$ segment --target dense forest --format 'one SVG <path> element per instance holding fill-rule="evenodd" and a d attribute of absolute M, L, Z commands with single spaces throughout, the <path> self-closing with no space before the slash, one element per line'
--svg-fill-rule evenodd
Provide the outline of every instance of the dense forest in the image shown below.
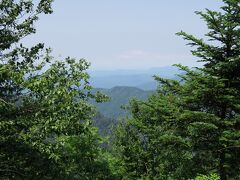
<path fill-rule="evenodd" d="M 98 91 L 91 86 L 88 71 L 90 64 L 84 59 L 79 60 L 69 57 L 62 59 L 53 57 L 49 48 L 45 48 L 43 42 L 27 48 L 21 40 L 37 32 L 34 25 L 42 14 L 51 14 L 53 0 L 0 0 L 0 151 L 0 179 L 157 179 L 164 180 L 168 179 L 223 180 L 231 179 L 235 180 L 240 179 L 240 0 L 223 0 L 223 5 L 219 12 L 207 9 L 201 12 L 195 12 L 206 22 L 209 32 L 201 39 L 182 31 L 176 34 L 187 41 L 192 48 L 192 55 L 198 58 L 199 62 L 204 63 L 202 67 L 192 68 L 179 64 L 175 65 L 180 71 L 177 79 L 170 79 L 154 76 L 155 80 L 158 84 L 158 88 L 153 92 L 141 92 L 135 89 L 132 95 L 127 94 L 125 99 L 111 99 L 118 104 L 129 102 L 127 116 L 117 122 L 113 119 L 108 118 L 96 111 L 96 103 L 111 103 L 107 93 L 120 93 L 118 89 Z M 140 95 L 130 100 L 135 93 Z"/>

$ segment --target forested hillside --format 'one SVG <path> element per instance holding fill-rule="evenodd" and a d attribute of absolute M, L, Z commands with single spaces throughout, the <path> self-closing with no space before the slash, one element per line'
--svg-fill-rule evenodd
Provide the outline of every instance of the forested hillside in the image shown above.
<path fill-rule="evenodd" d="M 126 115 L 130 115 L 127 109 L 128 104 L 129 106 L 129 101 L 134 98 L 142 100 L 146 100 L 153 91 L 145 91 L 135 87 L 118 86 L 110 89 L 99 89 L 97 88 L 93 89 L 93 93 L 96 93 L 97 91 L 101 92 L 109 97 L 110 99 L 109 101 L 101 103 L 94 103 L 94 104 L 99 112 L 105 116 L 111 118 L 115 119 L 117 121 L 118 118 L 122 118 L 126 116 Z"/>
<path fill-rule="evenodd" d="M 46 48 L 43 42 L 29 47 L 24 44 L 26 37 L 30 37 L 37 31 L 36 24 L 40 17 L 52 14 L 54 10 L 52 8 L 53 0 L 1 0 L 0 5 L 0 179 L 71 179 L 88 180 L 103 179 L 116 180 L 120 179 L 167 180 L 240 180 L 240 0 L 222 0 L 222 6 L 220 11 L 216 11 L 207 9 L 196 13 L 207 25 L 209 31 L 201 39 L 182 31 L 176 33 L 190 44 L 192 54 L 203 66 L 193 68 L 179 64 L 173 66 L 179 69 L 178 78 L 168 78 L 160 76 L 156 72 L 154 79 L 158 85 L 157 89 L 153 91 L 145 91 L 135 87 L 126 87 L 120 86 L 109 89 L 100 89 L 92 87 L 89 73 L 90 63 L 83 59 L 55 57 L 50 48 Z M 121 110 L 120 106 L 128 103 L 128 112 Z M 122 121 L 116 122 L 116 118 L 123 116 Z"/>

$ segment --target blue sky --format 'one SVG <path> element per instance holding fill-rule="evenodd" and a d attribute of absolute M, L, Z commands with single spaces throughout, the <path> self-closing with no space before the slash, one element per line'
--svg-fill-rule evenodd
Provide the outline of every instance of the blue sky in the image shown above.
<path fill-rule="evenodd" d="M 174 34 L 182 30 L 203 38 L 203 34 L 208 31 L 203 21 L 198 16 L 194 14 L 194 11 L 204 10 L 206 8 L 218 10 L 221 4 L 219 0 L 136 0 L 55 0 L 54 5 L 54 14 L 40 17 L 40 21 L 36 24 L 37 30 L 36 34 L 26 39 L 27 44 L 31 45 L 37 42 L 44 42 L 46 46 L 53 48 L 53 54 L 57 57 L 64 57 L 69 56 L 77 58 L 85 58 L 92 63 L 91 70 L 138 69 L 146 69 L 154 67 L 168 66 L 175 63 L 181 63 L 185 65 L 196 66 L 196 60 L 189 52 L 190 48 L 185 46 L 186 42 Z"/>

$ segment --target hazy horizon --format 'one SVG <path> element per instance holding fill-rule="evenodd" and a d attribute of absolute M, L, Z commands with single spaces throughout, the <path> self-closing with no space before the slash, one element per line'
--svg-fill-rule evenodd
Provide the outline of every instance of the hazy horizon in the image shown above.
<path fill-rule="evenodd" d="M 64 57 L 68 56 L 78 58 L 76 59 L 84 58 L 91 63 L 90 70 L 119 70 L 123 69 L 130 70 L 145 70 L 157 67 L 166 67 L 176 63 L 180 63 L 191 66 L 197 66 L 196 59 L 190 54 L 190 48 L 185 45 L 187 43 L 181 38 L 174 34 L 182 30 L 201 38 L 207 30 L 206 26 L 199 16 L 195 15 L 193 11 L 200 11 L 206 8 L 213 9 L 219 9 L 222 2 L 205 0 L 199 1 L 185 0 L 184 2 L 179 0 L 163 1 L 152 0 L 150 1 L 138 0 L 126 1 L 128 0 L 116 1 L 107 0 L 101 1 L 91 0 L 85 1 L 81 0 L 77 1 L 69 1 L 59 0 L 54 2 L 53 11 L 55 12 L 51 15 L 46 15 L 42 16 L 36 26 L 38 32 L 23 41 L 30 46 L 39 42 L 45 42 L 46 47 L 52 47 L 54 57 Z"/>

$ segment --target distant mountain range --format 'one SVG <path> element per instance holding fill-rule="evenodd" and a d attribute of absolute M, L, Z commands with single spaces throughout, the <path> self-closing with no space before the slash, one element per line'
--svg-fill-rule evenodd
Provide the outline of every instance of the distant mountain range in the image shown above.
<path fill-rule="evenodd" d="M 157 86 L 157 84 L 154 80 L 153 75 L 157 75 L 162 77 L 165 78 L 175 79 L 177 77 L 174 75 L 179 73 L 179 71 L 176 67 L 168 66 L 169 67 L 164 67 L 154 68 L 146 70 L 126 70 L 104 71 L 89 71 L 90 77 L 91 75 L 90 82 L 92 86 L 93 84 L 93 87 L 100 88 L 105 88 L 109 89 L 114 87 L 117 86 L 128 86 L 135 87 L 139 88 L 143 90 L 155 90 Z"/>
<path fill-rule="evenodd" d="M 157 87 L 157 83 L 152 76 L 156 75 L 160 76 L 164 78 L 173 79 L 177 78 L 176 74 L 180 73 L 176 67 L 160 67 L 158 68 L 154 68 L 147 70 L 126 70 L 104 71 L 89 71 L 90 77 L 91 75 L 90 83 L 94 88 L 92 93 L 99 91 L 109 96 L 111 99 L 109 102 L 101 103 L 90 102 L 96 106 L 99 113 L 97 119 L 104 119 L 104 117 L 112 119 L 115 121 L 120 117 L 123 117 L 129 114 L 127 110 L 121 108 L 122 106 L 126 106 L 132 98 L 136 98 L 142 100 L 146 100 L 150 94 L 154 93 Z"/>
<path fill-rule="evenodd" d="M 140 89 L 136 87 L 118 86 L 115 87 L 110 89 L 102 89 L 104 88 L 99 89 L 97 88 L 93 90 L 93 93 L 99 91 L 106 95 L 110 97 L 112 99 L 108 102 L 100 103 L 91 102 L 97 107 L 97 111 L 99 112 L 106 117 L 115 119 L 115 120 L 119 118 L 120 117 L 126 116 L 128 114 L 127 110 L 121 108 L 122 106 L 127 105 L 132 98 L 136 98 L 142 100 L 146 100 L 149 96 L 149 95 L 153 93 L 153 91 L 147 91 Z"/>

